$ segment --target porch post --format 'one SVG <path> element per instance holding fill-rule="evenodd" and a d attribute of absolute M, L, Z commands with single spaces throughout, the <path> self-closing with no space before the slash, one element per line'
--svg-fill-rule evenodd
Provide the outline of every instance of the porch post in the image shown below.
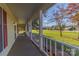
<path fill-rule="evenodd" d="M 27 23 L 26 21 L 25 30 L 26 36 L 27 34 Z"/>
<path fill-rule="evenodd" d="M 18 32 L 17 27 L 17 23 L 15 23 L 13 24 L 14 28 L 15 39 L 16 39 L 18 35 L 17 30 Z"/>
<path fill-rule="evenodd" d="M 32 20 L 30 20 L 29 25 L 29 36 L 32 41 Z"/>
<path fill-rule="evenodd" d="M 14 27 L 15 25 L 15 29 L 16 39 L 18 35 L 17 30 L 18 32 L 17 27 L 17 23 L 15 23 Z"/>
<path fill-rule="evenodd" d="M 43 50 L 43 34 L 42 23 L 42 10 L 40 10 L 40 14 L 39 25 L 39 30 L 40 42 L 40 49 Z"/>
<path fill-rule="evenodd" d="M 26 25 L 26 34 L 29 38 L 29 22 L 27 20 Z"/>

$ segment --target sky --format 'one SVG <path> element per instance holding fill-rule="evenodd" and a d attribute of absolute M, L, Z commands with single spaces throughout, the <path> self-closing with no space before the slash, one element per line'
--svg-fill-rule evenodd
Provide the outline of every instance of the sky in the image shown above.
<path fill-rule="evenodd" d="M 47 17 L 43 16 L 43 27 L 48 27 L 55 26 L 56 25 L 56 21 L 53 20 L 55 19 L 51 18 L 54 16 L 52 14 L 57 10 L 59 9 L 56 7 L 60 5 L 61 7 L 63 5 L 64 8 L 66 8 L 68 4 L 69 3 L 58 3 L 54 5 L 47 10 L 44 15 L 47 15 L 45 16 Z M 71 21 L 68 19 L 63 19 L 62 22 L 63 20 L 63 24 L 65 24 L 67 26 L 72 25 Z M 50 20 L 52 21 L 49 21 Z"/>

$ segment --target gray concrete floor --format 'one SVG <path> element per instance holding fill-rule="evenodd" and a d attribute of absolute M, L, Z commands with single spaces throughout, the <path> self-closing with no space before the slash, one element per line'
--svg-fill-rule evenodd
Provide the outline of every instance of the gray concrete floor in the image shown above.
<path fill-rule="evenodd" d="M 16 40 L 13 46 L 8 54 L 8 56 L 43 56 L 44 55 L 32 42 L 28 37 L 24 36 L 19 36 Z"/>

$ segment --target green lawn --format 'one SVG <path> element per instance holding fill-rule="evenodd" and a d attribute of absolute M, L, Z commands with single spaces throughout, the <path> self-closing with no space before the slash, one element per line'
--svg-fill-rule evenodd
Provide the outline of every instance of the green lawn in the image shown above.
<path fill-rule="evenodd" d="M 58 41 L 64 42 L 70 44 L 77 46 L 79 46 L 79 42 L 77 38 L 78 34 L 78 32 L 71 32 L 63 31 L 63 35 L 64 36 L 60 37 L 60 32 L 59 31 L 51 30 L 43 30 L 43 34 L 48 37 Z M 38 35 L 38 31 L 34 30 L 32 30 L 32 33 L 37 33 Z"/>

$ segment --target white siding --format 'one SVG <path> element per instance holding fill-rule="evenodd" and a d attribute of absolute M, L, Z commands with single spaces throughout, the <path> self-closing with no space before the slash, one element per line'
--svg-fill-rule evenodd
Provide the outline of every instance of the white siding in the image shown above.
<path fill-rule="evenodd" d="M 8 45 L 0 54 L 1 55 L 6 56 L 10 50 L 15 40 L 14 29 L 14 28 L 12 20 L 14 20 L 10 18 L 8 14 L 7 17 L 7 29 L 8 41 Z"/>

